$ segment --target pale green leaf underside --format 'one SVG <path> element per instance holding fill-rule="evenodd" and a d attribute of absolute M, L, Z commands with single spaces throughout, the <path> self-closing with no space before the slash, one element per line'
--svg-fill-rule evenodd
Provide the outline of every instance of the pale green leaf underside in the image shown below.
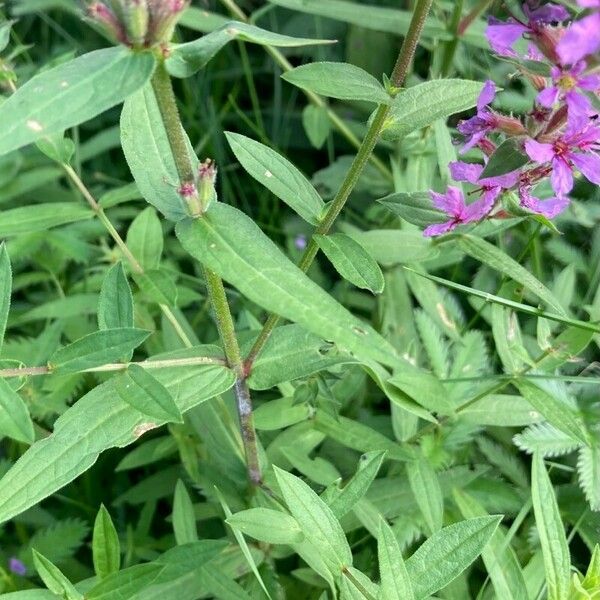
<path fill-rule="evenodd" d="M 215 202 L 203 218 L 195 220 L 188 219 L 177 224 L 177 236 L 184 247 L 189 253 L 236 287 L 248 298 L 268 310 L 303 325 L 306 329 L 336 343 L 343 349 L 351 351 L 359 358 L 364 357 L 392 366 L 400 360 L 395 351 L 376 331 L 350 313 L 296 267 L 258 227 L 248 216 L 230 206 Z"/>
<path fill-rule="evenodd" d="M 70 482 L 93 465 L 100 453 L 109 448 L 126 446 L 140 437 L 144 432 L 164 424 L 164 422 L 150 420 L 118 397 L 115 391 L 113 382 L 109 380 L 94 389 L 79 400 L 56 421 L 53 434 L 33 445 L 0 481 L 0 522 L 4 522 L 39 502 Z M 229 389 L 234 384 L 235 376 L 231 371 L 222 366 L 198 366 L 193 369 L 171 368 L 156 370 L 154 375 L 172 394 L 179 409 L 183 413 L 200 403 Z"/>
<path fill-rule="evenodd" d="M 43 136 L 59 132 L 84 122 L 118 104 L 142 86 L 151 77 L 155 64 L 154 56 L 150 53 L 134 53 L 122 47 L 113 47 L 94 51 L 35 76 L 0 106 L 0 122 L 4 123 L 0 136 L 0 155 L 10 152 L 33 142 Z"/>
<path fill-rule="evenodd" d="M 247 23 L 232 21 L 225 24 L 219 29 L 194 41 L 183 44 L 172 46 L 171 54 L 165 64 L 170 74 L 176 77 L 189 77 L 202 68 L 227 44 L 236 39 L 261 45 L 277 47 L 295 47 L 319 44 L 331 44 L 335 40 L 300 38 L 283 35 L 266 30 Z"/>

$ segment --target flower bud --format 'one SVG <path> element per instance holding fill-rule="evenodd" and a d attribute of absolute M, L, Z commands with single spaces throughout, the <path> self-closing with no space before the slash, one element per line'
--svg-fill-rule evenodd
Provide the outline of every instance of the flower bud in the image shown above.
<path fill-rule="evenodd" d="M 126 43 L 127 37 L 124 28 L 115 14 L 107 5 L 101 2 L 94 2 L 87 7 L 87 16 L 112 42 Z"/>
<path fill-rule="evenodd" d="M 128 36 L 130 41 L 134 47 L 140 47 L 144 46 L 148 30 L 149 20 L 149 13 L 146 0 L 125 0 L 125 8 Z"/>
<path fill-rule="evenodd" d="M 498 114 L 496 114 L 496 128 L 510 136 L 515 136 L 527 134 L 524 126 L 520 120 L 516 118 Z"/>
<path fill-rule="evenodd" d="M 212 160 L 207 158 L 204 162 L 200 163 L 198 170 L 199 194 L 199 201 L 202 208 L 202 212 L 206 212 L 212 202 L 216 200 L 217 196 L 216 195 L 215 184 L 217 172 L 217 168 Z"/>

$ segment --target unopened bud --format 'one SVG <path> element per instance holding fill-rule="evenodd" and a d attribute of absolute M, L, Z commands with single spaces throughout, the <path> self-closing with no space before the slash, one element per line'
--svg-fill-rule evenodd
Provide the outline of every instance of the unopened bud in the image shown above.
<path fill-rule="evenodd" d="M 564 32 L 563 29 L 550 26 L 537 27 L 532 36 L 538 49 L 541 51 L 544 56 L 554 64 L 560 64 L 560 60 L 556 48 Z"/>
<path fill-rule="evenodd" d="M 496 115 L 496 125 L 499 130 L 511 136 L 523 135 L 527 133 L 524 126 L 520 120 L 516 118 L 503 115 Z"/>
<path fill-rule="evenodd" d="M 109 39 L 114 42 L 126 43 L 127 39 L 124 28 L 115 14 L 107 5 L 101 2 L 94 2 L 87 7 L 87 15 Z"/>
<path fill-rule="evenodd" d="M 150 6 L 151 10 L 151 21 L 150 26 L 151 36 L 153 44 L 162 43 L 170 41 L 174 31 L 175 26 L 181 14 L 187 6 L 186 0 L 151 0 Z"/>
<path fill-rule="evenodd" d="M 211 203 L 216 199 L 215 180 L 216 182 L 217 169 L 214 162 L 210 159 L 206 159 L 204 162 L 200 163 L 198 170 L 199 194 L 199 200 L 203 212 L 207 211 Z"/>
<path fill-rule="evenodd" d="M 143 47 L 148 30 L 149 20 L 149 13 L 146 0 L 126 0 L 125 5 L 127 28 L 129 39 L 134 47 Z"/>

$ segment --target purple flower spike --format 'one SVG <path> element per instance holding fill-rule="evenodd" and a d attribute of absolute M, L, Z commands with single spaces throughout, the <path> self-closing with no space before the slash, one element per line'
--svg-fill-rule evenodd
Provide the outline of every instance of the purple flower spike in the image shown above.
<path fill-rule="evenodd" d="M 22 561 L 15 557 L 11 557 L 9 560 L 9 570 L 14 573 L 21 576 L 25 576 L 27 571 L 26 567 Z"/>
<path fill-rule="evenodd" d="M 489 213 L 493 205 L 493 201 L 483 196 L 478 200 L 468 205 L 466 203 L 462 193 L 457 187 L 449 186 L 446 194 L 441 194 L 434 192 L 430 192 L 434 205 L 451 217 L 448 221 L 428 226 L 424 231 L 424 236 L 429 237 L 441 235 L 450 231 L 460 224 L 479 221 Z"/>
<path fill-rule="evenodd" d="M 495 99 L 496 89 L 493 81 L 487 80 L 478 98 L 476 115 L 459 123 L 457 128 L 459 132 L 467 137 L 466 141 L 461 153 L 465 152 L 476 145 L 490 132 L 497 128 L 498 122 L 498 117 L 487 107 Z"/>
<path fill-rule="evenodd" d="M 569 204 L 569 199 L 565 197 L 554 197 L 544 200 L 540 200 L 539 198 L 532 196 L 528 188 L 521 188 L 520 193 L 520 202 L 521 206 L 531 211 L 542 215 L 549 219 L 553 218 L 564 211 Z"/>
<path fill-rule="evenodd" d="M 568 123 L 566 132 L 551 143 L 541 143 L 535 140 L 528 140 L 525 144 L 525 150 L 530 158 L 539 163 L 551 163 L 551 181 L 554 192 L 560 197 L 566 196 L 571 190 L 573 186 L 573 165 L 579 169 L 590 182 L 600 185 L 600 135 L 600 127 L 594 127 L 583 119 L 576 119 Z"/>
<path fill-rule="evenodd" d="M 596 53 L 600 51 L 600 12 L 596 12 L 582 19 L 571 24 L 562 37 L 557 46 L 557 52 L 563 64 L 573 64 L 579 61 L 585 57 Z M 593 6 L 600 8 L 600 4 L 596 3 Z M 591 2 L 588 6 L 592 6 Z"/>
<path fill-rule="evenodd" d="M 547 108 L 551 108 L 558 101 L 566 101 L 569 113 L 569 118 L 582 116 L 586 117 L 591 108 L 591 102 L 580 90 L 594 91 L 600 88 L 600 75 L 582 75 L 587 67 L 586 61 L 579 61 L 571 67 L 562 69 L 553 66 L 551 73 L 553 85 L 541 91 L 537 97 L 537 102 Z"/>

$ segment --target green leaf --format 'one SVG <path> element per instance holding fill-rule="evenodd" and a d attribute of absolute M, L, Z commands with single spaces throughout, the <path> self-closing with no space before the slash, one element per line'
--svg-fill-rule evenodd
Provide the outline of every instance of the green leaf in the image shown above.
<path fill-rule="evenodd" d="M 65 224 L 92 218 L 94 214 L 88 207 L 70 202 L 55 202 L 25 206 L 7 210 L 0 212 L 0 237 L 9 237 L 47 230 Z"/>
<path fill-rule="evenodd" d="M 405 563 L 403 559 L 400 547 L 392 530 L 386 522 L 382 519 L 379 524 L 378 547 L 378 556 L 381 581 L 379 598 L 382 600 L 414 600 L 415 596 L 413 591 L 409 574 Z"/>
<path fill-rule="evenodd" d="M 66 137 L 62 131 L 57 133 L 40 138 L 36 143 L 37 148 L 52 160 L 64 165 L 68 165 L 75 151 L 75 146 L 72 140 Z"/>
<path fill-rule="evenodd" d="M 522 378 L 515 380 L 515 385 L 526 400 L 536 410 L 552 425 L 566 434 L 575 441 L 584 444 L 588 444 L 588 435 L 581 419 L 573 408 L 564 402 L 562 402 L 552 394 L 533 382 Z"/>
<path fill-rule="evenodd" d="M 351 64 L 340 62 L 316 62 L 297 67 L 283 74 L 282 78 L 288 82 L 302 89 L 325 96 L 345 100 L 361 100 L 378 104 L 389 104 L 392 100 L 380 82 L 361 68 Z"/>
<path fill-rule="evenodd" d="M 434 223 L 439 223 L 447 220 L 447 215 L 434 207 L 431 197 L 429 192 L 396 192 L 378 200 L 377 201 L 395 214 L 408 222 L 423 228 Z"/>
<path fill-rule="evenodd" d="M 370 256 L 383 266 L 391 266 L 404 263 L 416 262 L 436 258 L 439 253 L 438 248 L 432 245 L 431 241 L 423 236 L 420 232 L 389 229 L 371 230 L 362 232 L 348 231 L 348 235 L 360 244 Z"/>
<path fill-rule="evenodd" d="M 293 397 L 286 397 L 268 401 L 253 410 L 254 422 L 256 429 L 266 431 L 271 431 L 285 428 L 308 419 L 311 411 L 310 407 L 306 403 L 299 404 L 295 403 Z"/>
<path fill-rule="evenodd" d="M 515 553 L 510 546 L 508 537 L 504 534 L 500 527 L 498 527 L 482 551 L 482 557 L 496 593 L 496 597 L 508 600 L 529 600 L 528 594 L 522 570 Z M 464 518 L 472 518 L 486 516 L 486 512 L 474 498 L 459 489 L 454 489 L 454 498 Z"/>
<path fill-rule="evenodd" d="M 99 297 L 98 310 L 98 324 L 100 330 L 126 328 L 133 328 L 134 322 L 132 293 L 123 268 L 122 263 L 119 262 L 109 269 L 106 274 L 103 281 Z"/>
<path fill-rule="evenodd" d="M 331 123 L 327 111 L 325 107 L 309 104 L 303 109 L 302 116 L 302 121 L 305 132 L 312 146 L 319 150 L 322 147 L 330 133 L 331 129 Z"/>
<path fill-rule="evenodd" d="M 596 511 L 600 511 L 600 448 L 596 443 L 595 445 L 582 447 L 579 452 L 577 467 L 580 485 L 583 490 L 590 505 L 591 510 Z"/>
<path fill-rule="evenodd" d="M 226 132 L 226 137 L 233 152 L 245 170 L 255 179 L 289 206 L 310 224 L 317 225 L 325 208 L 325 204 L 308 179 L 289 161 L 278 153 L 267 146 L 240 134 Z"/>
<path fill-rule="evenodd" d="M 44 136 L 60 132 L 86 121 L 120 103 L 143 85 L 151 77 L 155 64 L 155 58 L 151 52 L 134 52 L 122 47 L 114 47 L 94 51 L 36 75 L 21 87 L 0 106 L 0 121 L 5 124 L 0 135 L 0 156 L 31 143 Z"/>
<path fill-rule="evenodd" d="M 159 267 L 161 257 L 163 249 L 163 233 L 160 221 L 153 207 L 148 207 L 140 213 L 135 218 L 128 229 L 126 241 L 128 247 L 145 270 L 155 269 Z"/>
<path fill-rule="evenodd" d="M 184 78 L 188 77 L 205 67 L 208 63 L 226 44 L 236 39 L 265 46 L 278 47 L 296 47 L 319 44 L 331 44 L 335 40 L 300 38 L 283 35 L 268 31 L 247 23 L 232 21 L 225 24 L 219 29 L 194 41 L 183 44 L 176 44 L 171 47 L 171 52 L 166 62 L 167 69 L 172 76 Z"/>
<path fill-rule="evenodd" d="M 412 491 L 430 533 L 432 534 L 438 531 L 442 528 L 443 520 L 444 506 L 442 493 L 436 472 L 428 461 L 424 457 L 417 460 L 407 463 L 408 480 Z"/>
<path fill-rule="evenodd" d="M 300 324 L 310 331 L 337 343 L 341 349 L 346 349 L 354 353 L 358 358 L 365 357 L 393 366 L 398 360 L 395 350 L 372 328 L 351 314 L 289 261 L 269 238 L 265 236 L 255 223 L 243 213 L 232 207 L 219 202 L 213 204 L 202 219 L 182 221 L 176 225 L 177 235 L 184 248 L 199 261 L 239 289 L 241 293 L 264 308 Z"/>
<path fill-rule="evenodd" d="M 0 436 L 7 436 L 21 442 L 29 444 L 33 444 L 35 437 L 33 425 L 29 412 L 25 403 L 21 397 L 9 384 L 4 378 L 0 378 Z"/>
<path fill-rule="evenodd" d="M 143 274 L 134 274 L 134 279 L 140 289 L 147 300 L 160 304 L 165 304 L 169 306 L 175 306 L 178 294 L 177 287 L 171 275 L 162 269 L 154 269 L 143 272 Z"/>
<path fill-rule="evenodd" d="M 514 138 L 509 138 L 499 145 L 491 156 L 480 176 L 480 180 L 490 177 L 496 177 L 507 174 L 520 168 L 529 162 L 529 157 L 522 151 L 522 142 Z"/>
<path fill-rule="evenodd" d="M 543 555 L 549 600 L 565 600 L 569 598 L 570 582 L 570 556 L 569 549 L 552 484 L 545 467 L 543 457 L 539 454 L 535 454 L 532 463 L 532 486 L 531 490 L 535 519 Z"/>
<path fill-rule="evenodd" d="M 292 517 L 282 512 L 265 508 L 253 508 L 236 513 L 227 518 L 226 521 L 230 526 L 255 539 L 271 544 L 292 544 L 300 542 L 304 539 L 304 535 L 297 521 Z"/>
<path fill-rule="evenodd" d="M 178 480 L 176 485 L 173 506 L 173 526 L 176 543 L 179 545 L 195 542 L 199 540 L 196 525 L 193 504 L 185 485 L 181 480 Z"/>
<path fill-rule="evenodd" d="M 447 585 L 462 573 L 479 555 L 492 536 L 502 517 L 498 516 L 489 516 L 470 519 L 452 524 L 440 530 L 427 539 L 405 563 L 410 577 L 415 596 L 418 600 L 426 598 Z"/>
<path fill-rule="evenodd" d="M 504 252 L 490 243 L 476 236 L 463 234 L 459 238 L 459 245 L 462 250 L 474 258 L 509 277 L 522 285 L 562 316 L 566 316 L 564 309 L 558 299 L 552 294 L 550 290 L 539 281 L 532 274 Z"/>
<path fill-rule="evenodd" d="M 104 579 L 110 574 L 118 572 L 120 567 L 120 545 L 118 535 L 109 513 L 105 506 L 101 505 L 96 517 L 94 524 L 92 543 L 92 549 L 94 569 L 99 579 Z"/>
<path fill-rule="evenodd" d="M 171 394 L 159 381 L 144 368 L 136 364 L 130 364 L 124 373 L 115 379 L 115 387 L 120 398 L 135 408 L 141 413 L 153 419 L 169 422 L 182 422 L 182 416 Z"/>
<path fill-rule="evenodd" d="M 405 137 L 409 134 L 432 124 L 439 119 L 444 119 L 452 115 L 469 109 L 475 106 L 483 85 L 479 82 L 457 79 L 441 79 L 422 83 L 401 91 L 394 99 L 382 133 L 383 138 L 389 140 L 397 140 Z"/>
<path fill-rule="evenodd" d="M 365 454 L 362 457 L 357 471 L 341 490 L 337 492 L 331 501 L 327 501 L 330 508 L 337 518 L 341 518 L 346 514 L 364 497 L 375 478 L 381 466 L 386 455 L 386 451 L 373 451 Z"/>
<path fill-rule="evenodd" d="M 73 585 L 58 568 L 40 553 L 33 549 L 33 558 L 35 566 L 39 576 L 50 591 L 58 595 L 66 600 L 83 600 L 83 596 L 77 591 Z"/>
<path fill-rule="evenodd" d="M 1 351 L 5 334 L 10 306 L 11 301 L 12 281 L 12 271 L 9 256 L 4 242 L 0 246 L 0 351 Z"/>
<path fill-rule="evenodd" d="M 117 329 L 107 329 L 91 333 L 56 351 L 50 359 L 49 365 L 53 371 L 61 374 L 78 372 L 121 360 L 124 355 L 128 355 L 148 337 L 151 332 L 144 330 L 132 328 L 121 328 Z"/>
<path fill-rule="evenodd" d="M 384 285 L 384 277 L 379 266 L 360 244 L 348 236 L 342 233 L 326 235 L 314 235 L 315 240 L 341 276 L 360 288 L 369 290 L 375 294 L 382 293 Z"/>
<path fill-rule="evenodd" d="M 12 26 L 16 22 L 12 20 L 7 20 L 0 23 L 0 52 L 4 50 L 8 46 L 10 39 L 10 34 Z"/>
<path fill-rule="evenodd" d="M 144 198 L 168 219 L 174 221 L 186 218 L 188 214 L 186 205 L 179 193 L 179 177 L 159 108 L 151 85 L 148 84 L 125 100 L 120 120 L 121 142 L 125 157 L 138 188 Z M 188 140 L 189 157 L 195 172 L 198 165 L 198 160 Z"/>
<path fill-rule="evenodd" d="M 122 447 L 132 443 L 146 432 L 162 425 L 165 421 L 150 421 L 138 411 L 119 398 L 112 379 L 93 389 L 75 403 L 55 422 L 53 434 L 35 443 L 8 472 L 0 481 L 0 524 L 36 504 L 70 482 L 93 465 L 102 451 L 115 447 Z M 222 366 L 202 366 L 187 369 L 173 367 L 156 370 L 156 377 L 174 397 L 182 414 L 206 400 L 224 392 L 233 386 L 235 379 L 233 372 Z"/>
<path fill-rule="evenodd" d="M 109 575 L 94 586 L 86 593 L 85 600 L 124 600 L 132 597 L 139 591 L 151 585 L 157 581 L 164 567 L 161 565 L 153 562 L 149 563 L 139 564 Z"/>
<path fill-rule="evenodd" d="M 293 475 L 278 468 L 274 467 L 277 480 L 283 497 L 292 515 L 298 523 L 307 540 L 321 551 L 321 557 L 334 576 L 338 576 L 344 568 L 352 565 L 352 555 L 347 541 L 339 522 L 331 510 L 309 486 Z"/>

